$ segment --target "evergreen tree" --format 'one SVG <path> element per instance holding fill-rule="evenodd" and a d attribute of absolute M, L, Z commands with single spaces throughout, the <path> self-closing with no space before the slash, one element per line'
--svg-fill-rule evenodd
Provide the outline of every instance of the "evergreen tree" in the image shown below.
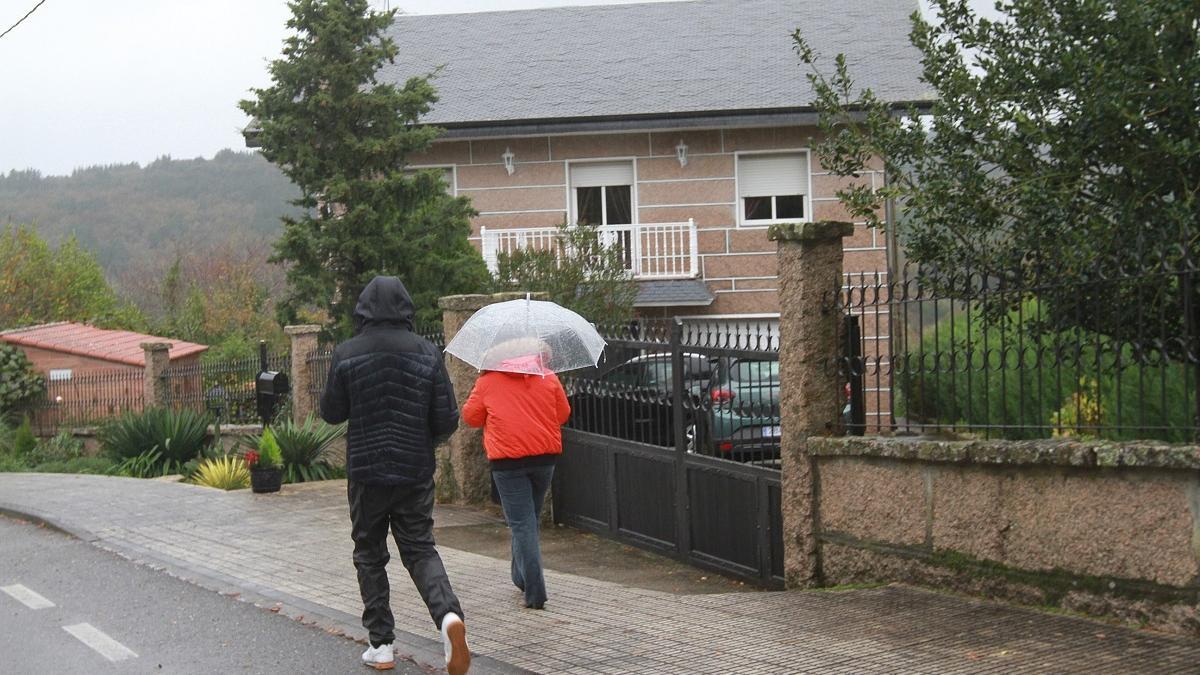
<path fill-rule="evenodd" d="M 282 305 L 287 319 L 307 305 L 326 309 L 345 335 L 358 293 L 375 274 L 399 275 L 413 294 L 420 320 L 437 319 L 436 299 L 439 295 L 474 291 L 488 284 L 484 262 L 468 241 L 472 209 L 467 199 L 451 197 L 438 171 L 405 173 L 405 156 L 429 147 L 440 130 L 418 124 L 437 99 L 428 77 L 412 77 L 401 87 L 377 81 L 378 69 L 394 60 L 399 48 L 385 33 L 395 12 L 374 13 L 366 0 L 295 0 L 289 3 L 293 15 L 287 26 L 296 33 L 286 39 L 282 58 L 271 63 L 272 87 L 253 90 L 255 98 L 240 102 L 240 108 L 259 122 L 262 154 L 281 169 L 303 193 L 294 203 L 306 210 L 300 217 L 284 217 L 284 231 L 271 260 L 287 264 L 291 295 Z"/>

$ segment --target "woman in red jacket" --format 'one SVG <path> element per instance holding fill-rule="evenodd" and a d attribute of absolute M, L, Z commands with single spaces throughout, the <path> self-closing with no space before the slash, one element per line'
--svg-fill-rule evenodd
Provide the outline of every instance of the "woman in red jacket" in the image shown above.
<path fill-rule="evenodd" d="M 534 371 L 540 374 L 485 371 L 477 382 L 463 409 L 463 420 L 470 426 L 484 428 L 484 445 L 512 538 L 511 581 L 523 591 L 527 608 L 542 609 L 547 598 L 541 562 L 539 535 L 540 512 L 552 479 L 556 459 L 562 452 L 561 425 L 567 421 L 571 411 L 563 387 L 554 373 L 544 368 L 542 358 L 535 356 L 525 356 L 504 362 L 501 366 L 507 370 Z"/>

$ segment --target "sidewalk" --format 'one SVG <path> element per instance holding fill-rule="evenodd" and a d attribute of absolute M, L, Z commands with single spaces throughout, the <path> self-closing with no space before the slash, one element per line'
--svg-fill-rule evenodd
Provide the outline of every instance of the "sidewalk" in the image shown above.
<path fill-rule="evenodd" d="M 479 672 L 612 673 L 865 673 L 1040 672 L 1135 673 L 1198 672 L 1200 642 L 898 586 L 835 592 L 763 592 L 750 590 L 673 593 L 643 582 L 637 586 L 589 577 L 575 563 L 575 573 L 556 571 L 548 555 L 547 584 L 551 599 L 543 613 L 521 609 L 520 595 L 508 582 L 508 560 L 439 545 L 465 613 Z M 225 492 L 170 482 L 75 475 L 0 474 L 0 511 L 40 519 L 105 548 L 222 591 L 267 605 L 281 604 L 285 612 L 361 638 L 357 620 L 361 608 L 352 562 L 344 481 L 286 486 L 278 495 L 254 495 L 248 491 Z M 424 665 L 437 664 L 441 653 L 434 626 L 397 559 L 390 565 L 397 629 L 408 633 L 397 647 Z M 469 548 L 470 536 L 453 536 L 449 528 L 495 528 L 496 520 L 489 513 L 439 506 L 435 518 L 444 540 Z"/>

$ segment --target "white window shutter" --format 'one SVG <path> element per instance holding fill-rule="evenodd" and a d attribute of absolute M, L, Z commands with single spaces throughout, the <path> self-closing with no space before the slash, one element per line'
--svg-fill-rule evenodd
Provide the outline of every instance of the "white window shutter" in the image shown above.
<path fill-rule="evenodd" d="M 744 155 L 738 156 L 738 181 L 739 197 L 755 197 L 804 194 L 808 194 L 808 166 L 806 153 L 790 153 L 786 154 Z"/>
<path fill-rule="evenodd" d="M 589 162 L 587 163 L 572 164 L 570 168 L 570 178 L 572 188 L 622 185 L 633 185 L 634 179 L 632 162 Z"/>

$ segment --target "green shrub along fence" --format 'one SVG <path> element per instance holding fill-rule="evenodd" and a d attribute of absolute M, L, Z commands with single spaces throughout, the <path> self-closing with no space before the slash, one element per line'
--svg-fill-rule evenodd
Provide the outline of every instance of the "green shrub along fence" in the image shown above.
<path fill-rule="evenodd" d="M 1008 278 L 979 274 L 941 276 L 928 272 L 890 281 L 879 275 L 850 275 L 838 294 L 831 294 L 846 347 L 835 365 L 849 383 L 845 406 L 837 411 L 838 422 L 852 434 L 947 431 L 997 438 L 1022 439 L 1072 436 L 1121 440 L 1148 439 L 1187 443 L 1197 439 L 1197 384 L 1200 373 L 1197 321 L 1200 302 L 1193 279 L 1196 270 L 1189 257 L 1178 252 L 1125 257 L 1087 271 L 1027 270 Z"/>

